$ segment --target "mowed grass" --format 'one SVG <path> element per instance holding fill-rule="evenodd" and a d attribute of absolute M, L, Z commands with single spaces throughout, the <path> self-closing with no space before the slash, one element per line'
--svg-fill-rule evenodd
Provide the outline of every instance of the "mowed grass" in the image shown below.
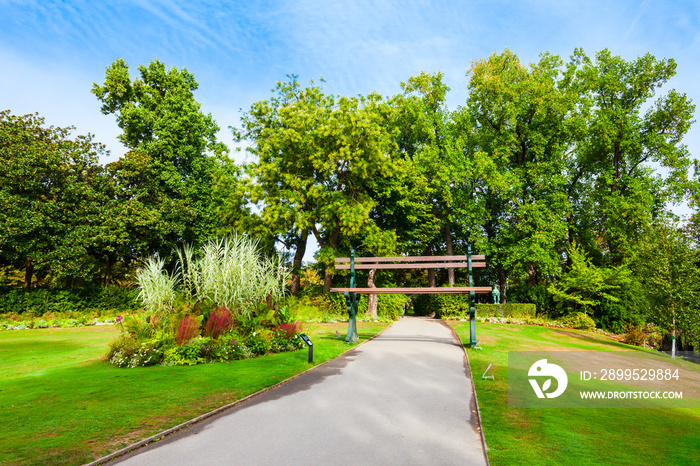
<path fill-rule="evenodd" d="M 83 464 L 282 381 L 309 368 L 307 350 L 270 355 L 254 359 L 185 367 L 155 367 L 127 369 L 116 368 L 104 360 L 109 341 L 119 334 L 114 326 L 59 329 L 49 329 L 0 332 L 0 464 Z M 351 347 L 336 338 L 336 329 L 344 336 L 348 324 L 315 324 L 307 333 L 314 343 L 314 364 L 319 364 L 337 356 Z M 358 323 L 361 342 L 372 337 L 388 325 L 383 323 Z"/>
<path fill-rule="evenodd" d="M 467 349 L 474 380 L 490 462 L 494 465 L 526 464 L 531 465 L 559 465 L 563 464 L 590 465 L 610 464 L 623 465 L 655 464 L 700 465 L 700 409 L 516 409 L 508 407 L 508 351 L 547 351 L 575 349 L 605 351 L 642 351 L 641 349 L 618 343 L 604 336 L 588 332 L 532 326 L 477 323 L 477 334 L 483 351 Z M 450 323 L 465 343 L 469 341 L 469 323 L 454 322 Z M 494 366 L 488 371 L 495 376 L 495 380 L 484 380 L 481 376 L 490 364 Z"/>

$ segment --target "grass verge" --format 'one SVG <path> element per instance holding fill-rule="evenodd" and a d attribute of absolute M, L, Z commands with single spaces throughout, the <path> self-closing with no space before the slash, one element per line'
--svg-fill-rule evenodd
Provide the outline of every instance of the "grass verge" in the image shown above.
<path fill-rule="evenodd" d="M 309 368 L 306 350 L 269 355 L 255 359 L 182 367 L 153 366 L 145 368 L 121 369 L 108 364 L 104 359 L 108 342 L 119 334 L 115 327 L 82 327 L 65 329 L 49 329 L 0 332 L 0 464 L 84 464 L 140 440 L 280 382 Z M 319 364 L 334 358 L 351 347 L 336 338 L 336 330 L 344 334 L 348 324 L 333 324 L 315 324 L 307 333 L 314 343 L 314 363 Z M 383 323 L 358 323 L 360 341 L 370 338 L 389 325 Z"/>
<path fill-rule="evenodd" d="M 530 465 L 591 464 L 639 465 L 644 463 L 684 465 L 699 464 L 700 452 L 700 409 L 516 409 L 508 407 L 508 351 L 596 350 L 601 351 L 643 351 L 638 348 L 619 343 L 595 333 L 535 326 L 477 323 L 481 351 L 467 349 L 473 374 L 490 462 L 495 465 L 526 464 Z M 463 341 L 469 342 L 469 322 L 450 322 Z M 495 380 L 485 380 L 480 377 L 490 364 L 494 364 L 489 373 L 495 375 Z"/>

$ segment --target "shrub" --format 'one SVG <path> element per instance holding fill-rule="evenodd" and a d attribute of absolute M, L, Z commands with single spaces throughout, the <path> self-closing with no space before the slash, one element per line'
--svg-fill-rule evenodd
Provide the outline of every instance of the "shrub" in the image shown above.
<path fill-rule="evenodd" d="M 201 249 L 201 256 L 197 258 L 193 249 L 188 246 L 178 253 L 183 285 L 182 292 L 190 302 L 208 301 L 227 306 L 230 310 L 247 314 L 255 310 L 260 299 L 268 297 L 276 302 L 284 298 L 286 283 L 289 273 L 277 257 L 264 257 L 259 250 L 259 242 L 244 235 L 233 235 L 217 240 L 210 240 Z"/>
<path fill-rule="evenodd" d="M 290 322 L 292 317 L 291 316 L 290 311 L 288 305 L 286 305 L 277 310 L 276 317 L 279 323 L 288 323 Z"/>
<path fill-rule="evenodd" d="M 410 298 L 405 295 L 397 295 L 384 294 L 378 295 L 377 314 L 378 320 L 393 321 L 400 319 L 404 312 L 404 307 Z M 363 315 L 367 313 L 368 309 L 368 299 L 361 299 L 359 305 L 358 314 Z"/>
<path fill-rule="evenodd" d="M 283 324 L 276 330 L 271 343 L 271 351 L 278 352 L 293 351 L 304 347 L 304 342 L 299 336 L 301 329 L 301 323 L 297 321 L 292 324 Z"/>
<path fill-rule="evenodd" d="M 108 358 L 111 363 L 119 367 L 126 368 L 143 367 L 158 364 L 163 360 L 163 351 L 144 342 L 140 344 L 129 336 L 125 336 L 111 343 Z"/>
<path fill-rule="evenodd" d="M 154 330 L 150 321 L 150 316 L 144 313 L 136 313 L 124 317 L 122 323 L 121 323 L 123 331 L 132 337 L 135 341 L 142 342 L 152 337 Z"/>
<path fill-rule="evenodd" d="M 435 312 L 436 317 L 444 319 L 468 319 L 469 315 L 469 295 L 454 295 L 444 294 L 442 295 L 420 295 L 412 298 L 415 315 L 428 315 L 433 312 Z M 536 313 L 536 304 L 527 303 L 489 304 L 475 303 L 476 317 L 522 318 L 533 318 Z"/>
<path fill-rule="evenodd" d="M 200 319 L 197 318 L 190 315 L 185 315 L 180 321 L 177 332 L 176 341 L 176 345 L 182 345 L 187 343 L 199 335 Z"/>
<path fill-rule="evenodd" d="M 271 350 L 273 337 L 269 330 L 258 330 L 249 335 L 245 340 L 244 343 L 254 355 L 263 355 Z"/>
<path fill-rule="evenodd" d="M 484 317 L 487 316 L 491 317 L 512 318 L 534 318 L 536 314 L 537 308 L 535 304 L 529 303 L 488 304 L 480 304 L 476 304 L 476 309 L 477 315 Z"/>
<path fill-rule="evenodd" d="M 125 287 L 112 286 L 108 287 L 80 289 L 64 289 L 34 288 L 27 290 L 12 288 L 0 288 L 0 314 L 13 313 L 20 315 L 35 316 L 41 316 L 48 313 L 62 313 L 77 312 L 86 314 L 96 312 L 119 311 L 124 312 L 138 309 L 138 290 Z"/>
<path fill-rule="evenodd" d="M 165 350 L 163 364 L 175 366 L 180 365 L 195 365 L 204 362 L 205 360 L 202 356 L 203 349 L 211 340 L 208 338 L 203 338 L 194 338 L 181 345 L 179 344 L 171 347 Z"/>
<path fill-rule="evenodd" d="M 229 355 L 229 359 L 233 359 L 237 360 L 244 359 L 248 359 L 253 357 L 253 352 L 241 341 L 237 339 L 232 339 L 229 341 L 230 345 L 230 349 L 226 347 L 227 354 Z"/>
<path fill-rule="evenodd" d="M 230 329 L 232 325 L 232 316 L 230 310 L 225 306 L 220 306 L 213 311 L 207 321 L 204 332 L 204 335 L 213 339 L 217 338 L 222 334 Z"/>
<path fill-rule="evenodd" d="M 298 321 L 291 323 L 283 323 L 280 325 L 278 330 L 282 332 L 287 339 L 291 339 L 292 338 L 301 331 L 301 323 Z"/>
<path fill-rule="evenodd" d="M 582 312 L 575 312 L 568 315 L 561 320 L 562 324 L 566 326 L 571 328 L 591 331 L 595 329 L 595 323 L 591 317 L 586 314 Z"/>

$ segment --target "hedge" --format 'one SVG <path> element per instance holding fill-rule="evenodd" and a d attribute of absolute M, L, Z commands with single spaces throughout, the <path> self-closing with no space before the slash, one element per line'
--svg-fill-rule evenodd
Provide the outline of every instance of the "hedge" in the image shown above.
<path fill-rule="evenodd" d="M 442 295 L 421 295 L 414 297 L 412 301 L 415 315 L 427 315 L 434 312 L 436 317 L 444 319 L 467 319 L 469 316 L 469 295 L 456 295 L 444 294 Z M 510 317 L 514 318 L 535 317 L 536 311 L 536 304 L 526 303 L 489 304 L 476 303 L 476 315 L 480 317 Z"/>
<path fill-rule="evenodd" d="M 401 318 L 404 312 L 404 306 L 410 298 L 406 295 L 379 294 L 378 296 L 377 315 L 378 319 L 386 321 L 394 321 Z M 359 303 L 358 316 L 364 316 L 368 309 L 368 298 L 363 296 Z"/>
<path fill-rule="evenodd" d="M 0 288 L 0 314 L 7 313 L 25 314 L 33 316 L 40 316 L 47 313 L 82 312 L 105 311 L 105 310 L 124 311 L 139 309 L 137 289 L 115 286 L 107 287 L 79 289 L 60 289 L 38 288 L 27 290 L 12 288 Z"/>

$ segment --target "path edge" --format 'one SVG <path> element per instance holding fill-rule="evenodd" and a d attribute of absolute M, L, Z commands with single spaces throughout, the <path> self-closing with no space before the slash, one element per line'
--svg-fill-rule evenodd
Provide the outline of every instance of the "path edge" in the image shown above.
<path fill-rule="evenodd" d="M 379 336 L 394 325 L 394 321 L 391 324 L 373 336 L 362 342 L 345 350 L 337 356 L 322 363 L 307 369 L 291 377 L 238 400 L 218 408 L 142 440 L 127 446 L 110 454 L 83 465 L 84 466 L 95 466 L 105 464 L 117 458 L 125 455 L 137 449 L 160 440 L 169 435 L 189 427 L 193 425 L 237 406 L 260 395 L 287 383 L 288 382 L 329 363 L 349 352 L 353 351 Z"/>
<path fill-rule="evenodd" d="M 485 438 L 483 425 L 476 391 L 474 381 L 467 350 L 458 334 L 455 330 L 445 319 L 441 321 L 450 329 L 462 348 L 470 379 L 470 383 L 476 407 L 477 419 L 479 426 L 480 436 L 485 460 L 487 466 L 490 466 L 490 461 L 488 455 L 488 449 Z"/>

